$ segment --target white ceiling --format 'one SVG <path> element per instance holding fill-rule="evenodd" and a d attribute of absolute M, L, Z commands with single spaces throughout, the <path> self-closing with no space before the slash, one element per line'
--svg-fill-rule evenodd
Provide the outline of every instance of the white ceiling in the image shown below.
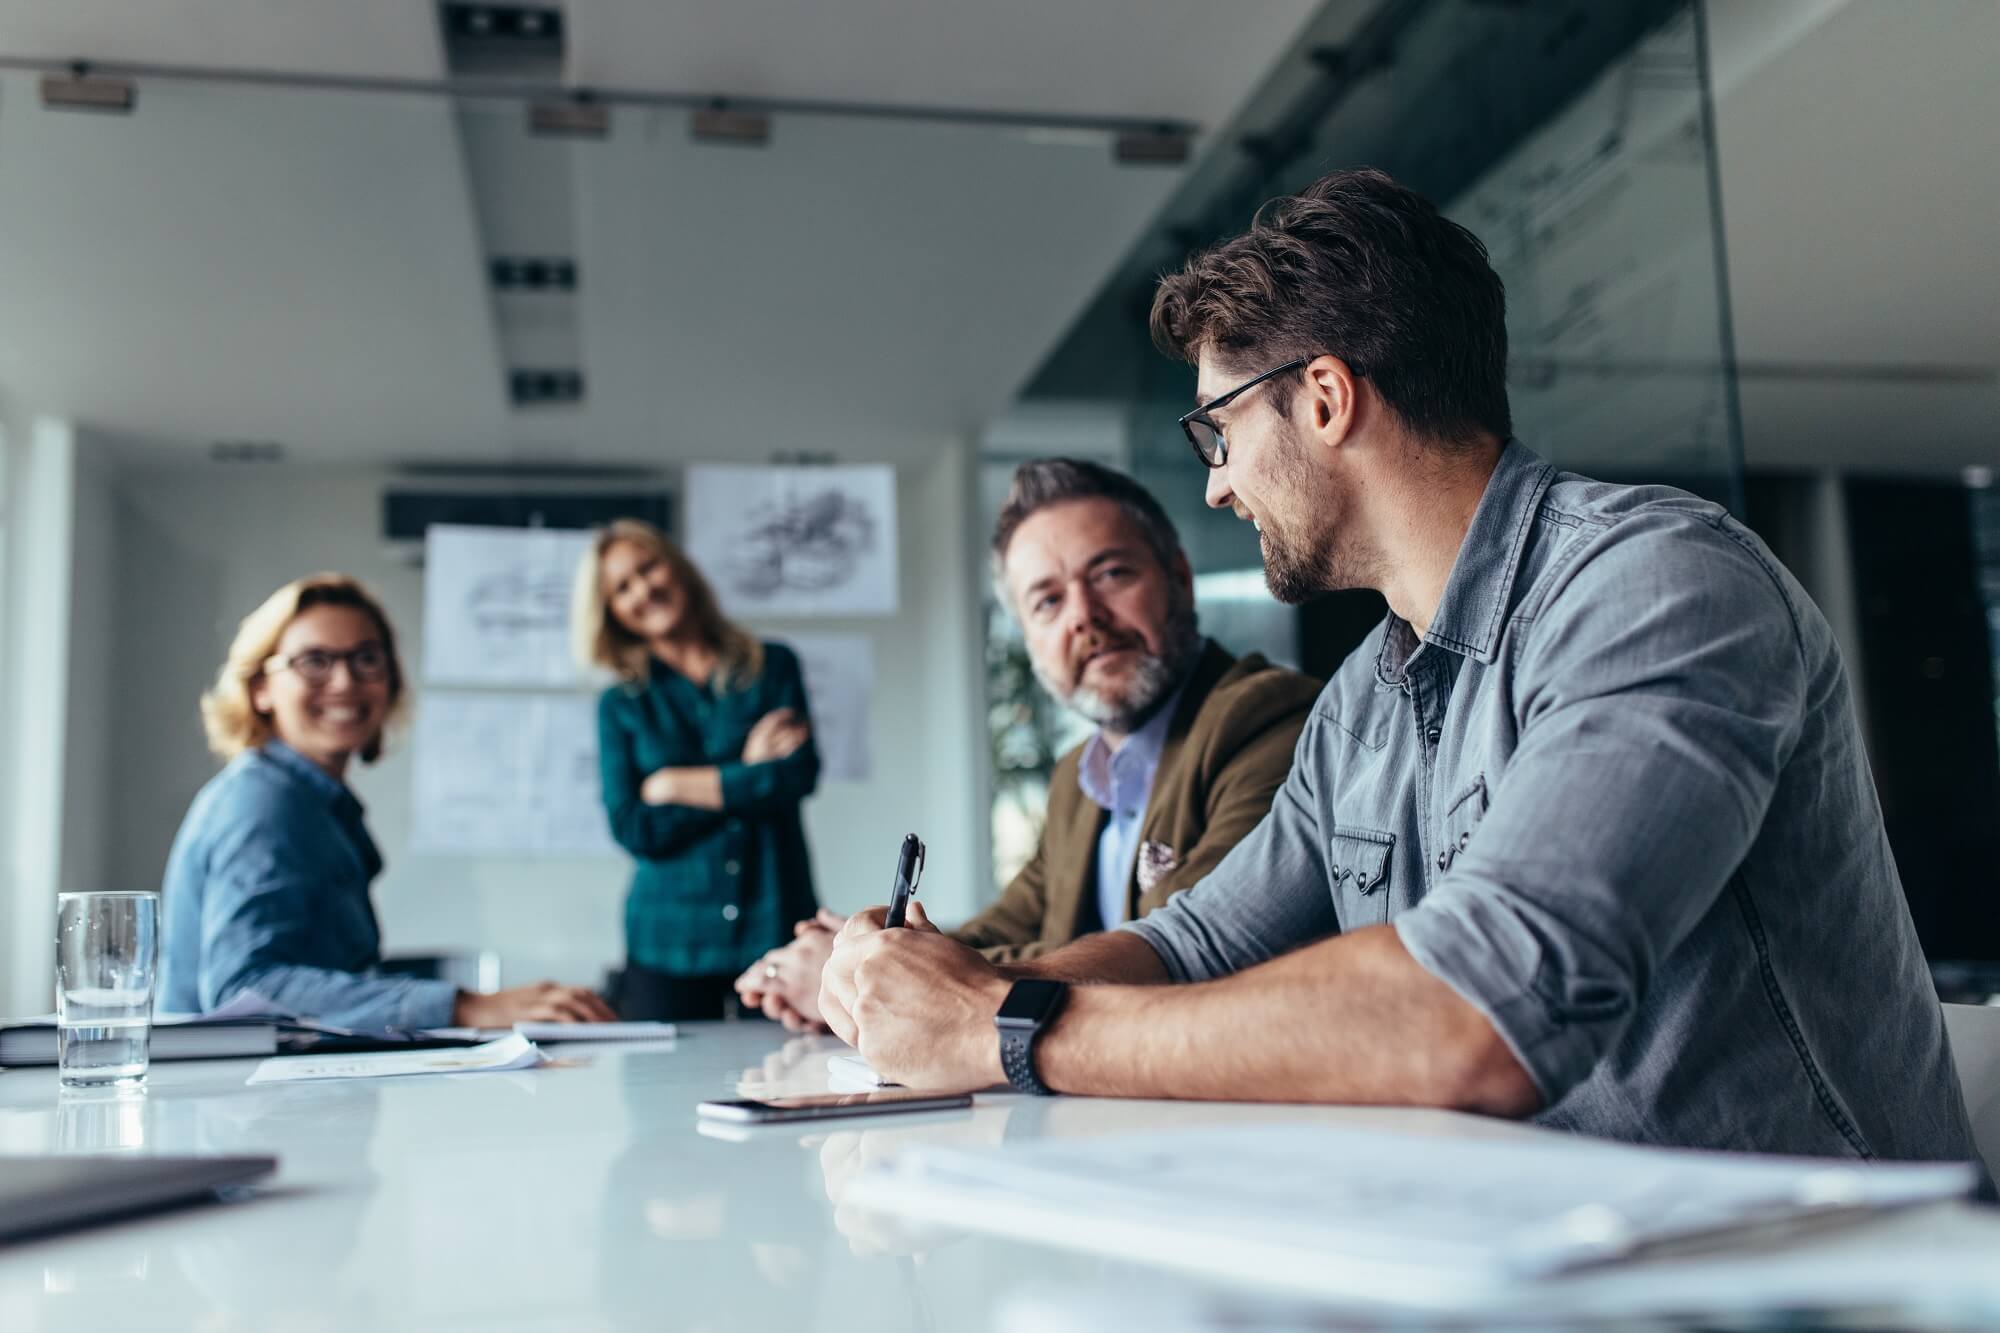
<path fill-rule="evenodd" d="M 566 7 L 571 82 L 619 88 L 1106 116 L 1144 116 L 1219 125 L 1319 6 L 1287 0 L 1236 0 L 1228 5 L 1148 0 L 1009 0 L 1005 3 L 941 3 L 937 0 L 849 0 L 818 4 L 787 0 L 732 0 L 726 5 L 698 0 L 570 0 Z"/>
<path fill-rule="evenodd" d="M 443 67 L 436 8 L 419 0 L 176 0 L 172 4 L 105 0 L 0 0 L 0 55 L 55 60 L 77 59 L 193 66 L 230 70 L 285 70 L 327 75 L 436 79 Z"/>
<path fill-rule="evenodd" d="M 30 74 L 0 76 L 0 387 L 31 409 L 69 415 L 136 450 L 194 452 L 216 439 L 277 439 L 302 461 L 539 460 L 654 462 L 817 449 L 893 460 L 968 439 L 1005 404 L 1182 178 L 1184 168 L 1116 166 L 1106 135 L 783 115 L 764 150 L 692 143 L 685 113 L 618 106 L 610 140 L 533 154 L 516 127 L 537 206 L 571 208 L 582 280 L 578 309 L 587 406 L 510 412 L 459 118 L 442 99 L 143 81 L 130 118 L 45 111 Z M 568 6 L 573 76 L 587 82 L 804 98 L 836 98 L 1224 122 L 1317 7 L 1317 0 L 1267 0 L 1232 7 L 1138 0 L 980 8 L 861 0 L 836 8 L 756 0 L 728 7 L 593 0 Z M 200 0 L 167 17 L 104 0 L 49 6 L 0 0 L 0 53 L 435 77 L 442 67 L 429 3 Z M 474 110 L 518 127 L 519 106 Z"/>
<path fill-rule="evenodd" d="M 693 145 L 681 114 L 618 108 L 612 139 L 532 154 L 542 196 L 517 207 L 568 210 L 583 275 L 577 330 L 590 393 L 582 411 L 510 411 L 461 125 L 442 100 L 145 81 L 131 118 L 46 112 L 27 73 L 0 75 L 0 389 L 32 409 L 66 414 L 142 449 L 190 452 L 218 438 L 280 439 L 301 460 L 656 461 L 815 449 L 897 459 L 967 438 L 998 412 L 1182 179 L 1182 170 L 1115 167 L 1103 136 L 781 116 L 767 150 Z M 1947 469 L 2000 458 L 2000 275 L 1989 251 L 2000 191 L 1991 127 L 2000 123 L 2000 7 L 1989 0 L 1712 0 L 1720 149 L 1746 435 L 1753 464 Z M 1097 115 L 1172 116 L 1219 129 L 1319 7 L 1315 0 L 1213 6 L 1190 0 L 1020 0 L 1007 6 L 739 0 L 727 7 L 641 0 L 570 0 L 570 78 L 598 85 Z M 168 9 L 109 0 L 0 0 L 0 54 L 425 78 L 443 71 L 433 5 L 418 0 L 187 0 Z M 518 107 L 491 110 L 517 138 Z"/>

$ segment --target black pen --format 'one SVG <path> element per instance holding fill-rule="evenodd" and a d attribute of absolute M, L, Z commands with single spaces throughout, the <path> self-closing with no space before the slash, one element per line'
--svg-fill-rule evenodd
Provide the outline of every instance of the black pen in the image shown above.
<path fill-rule="evenodd" d="M 899 853 L 888 906 L 884 921 L 885 927 L 904 927 L 909 902 L 914 895 L 921 875 L 925 848 L 916 835 L 912 832 L 904 838 Z"/>

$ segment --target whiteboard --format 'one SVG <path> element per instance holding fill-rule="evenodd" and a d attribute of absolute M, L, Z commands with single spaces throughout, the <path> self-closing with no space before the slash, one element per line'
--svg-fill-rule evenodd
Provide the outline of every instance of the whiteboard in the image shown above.
<path fill-rule="evenodd" d="M 433 525 L 426 532 L 422 675 L 429 684 L 456 686 L 575 687 L 585 680 L 570 656 L 569 613 L 574 575 L 594 539 L 589 531 Z"/>
<path fill-rule="evenodd" d="M 688 468 L 686 490 L 686 551 L 713 584 L 724 610 L 733 617 L 891 615 L 898 609 L 895 473 L 888 465 L 777 467 L 699 465 Z"/>
<path fill-rule="evenodd" d="M 622 856 L 610 835 L 602 803 L 597 754 L 596 698 L 590 694 L 522 694 L 431 691 L 418 700 L 414 732 L 412 794 L 412 850 L 426 854 L 515 853 L 544 856 Z"/>

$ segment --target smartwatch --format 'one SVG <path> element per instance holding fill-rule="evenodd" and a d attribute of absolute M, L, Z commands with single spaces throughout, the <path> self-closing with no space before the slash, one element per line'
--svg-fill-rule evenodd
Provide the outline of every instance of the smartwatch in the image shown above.
<path fill-rule="evenodd" d="M 1027 978 L 1014 983 L 994 1020 L 999 1037 L 1002 1064 L 1009 1083 L 1017 1091 L 1041 1096 L 1051 1095 L 1052 1090 L 1039 1079 L 1034 1070 L 1033 1048 L 1042 1032 L 1054 1019 L 1065 1001 L 1069 987 L 1066 982 L 1040 978 Z"/>

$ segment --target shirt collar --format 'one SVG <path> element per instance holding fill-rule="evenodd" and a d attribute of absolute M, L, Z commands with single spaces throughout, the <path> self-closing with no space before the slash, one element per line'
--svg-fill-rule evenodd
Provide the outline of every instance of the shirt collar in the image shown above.
<path fill-rule="evenodd" d="M 1505 444 L 1460 548 L 1430 628 L 1421 640 L 1489 664 L 1495 660 L 1506 614 L 1528 536 L 1541 503 L 1555 475 L 1555 469 L 1519 441 L 1511 439 Z M 1410 656 L 1420 647 L 1411 625 L 1392 612 L 1377 666 L 1378 683 L 1387 686 L 1401 685 Z"/>
<path fill-rule="evenodd" d="M 363 808 L 350 788 L 287 744 L 274 737 L 263 743 L 259 750 L 263 757 L 291 777 L 327 799 L 333 806 L 351 805 L 357 814 Z"/>
<path fill-rule="evenodd" d="M 1127 801 L 1140 799 L 1136 793 L 1148 791 L 1188 678 L 1184 677 L 1145 725 L 1127 737 L 1114 752 L 1101 729 L 1091 736 L 1079 761 L 1078 780 L 1085 795 L 1103 809 L 1116 814 L 1121 805 L 1122 788 L 1136 787 Z"/>

